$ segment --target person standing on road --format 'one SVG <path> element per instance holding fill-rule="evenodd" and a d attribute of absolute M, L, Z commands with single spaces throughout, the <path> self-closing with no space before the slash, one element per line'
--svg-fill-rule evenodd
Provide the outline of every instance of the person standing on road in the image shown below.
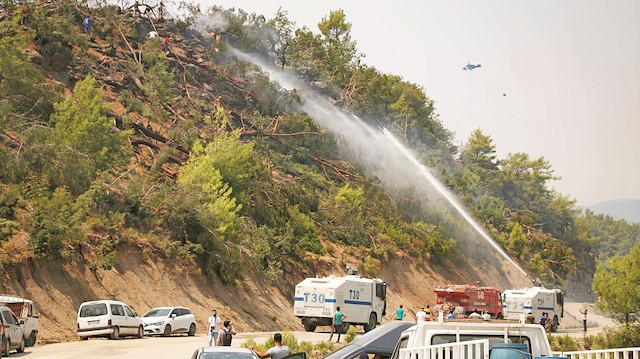
<path fill-rule="evenodd" d="M 258 357 L 262 358 L 266 358 L 270 357 L 273 359 L 282 359 L 291 354 L 291 350 L 287 346 L 283 344 L 282 340 L 282 336 L 279 332 L 274 335 L 274 347 L 268 349 L 266 353 L 262 353 L 251 347 L 250 348 Z"/>
<path fill-rule="evenodd" d="M 208 319 L 208 325 L 207 330 L 209 338 L 209 346 L 212 346 L 212 342 L 214 345 L 217 343 L 219 327 L 221 322 L 221 318 L 217 316 L 217 312 L 216 309 L 212 309 L 212 314 Z"/>
<path fill-rule="evenodd" d="M 427 315 L 424 309 L 424 307 L 421 307 L 419 311 L 416 314 L 416 323 L 419 324 L 427 321 L 426 320 Z"/>
<path fill-rule="evenodd" d="M 547 323 L 548 317 L 546 316 L 546 312 L 543 312 L 539 320 L 540 325 L 542 325 L 545 329 L 546 331 L 546 325 Z"/>
<path fill-rule="evenodd" d="M 587 332 L 587 313 L 588 311 L 586 307 L 584 307 L 579 310 L 582 315 L 583 313 L 583 327 L 584 327 L 583 331 Z"/>
<path fill-rule="evenodd" d="M 333 320 L 332 331 L 329 340 L 330 342 L 335 331 L 338 335 L 337 341 L 335 342 L 339 342 L 341 333 L 342 333 L 343 329 L 343 325 L 342 320 L 347 318 L 348 317 L 341 312 L 340 311 L 340 307 L 337 307 L 335 313 L 333 313 Z"/>
<path fill-rule="evenodd" d="M 216 344 L 218 346 L 231 346 L 232 339 L 233 335 L 237 334 L 235 330 L 232 327 L 232 322 L 229 320 L 227 320 L 223 322 L 223 328 L 221 328 L 218 334 L 218 336 Z"/>
<path fill-rule="evenodd" d="M 399 308 L 397 308 L 395 312 L 396 312 L 396 320 L 403 320 L 404 315 L 405 311 L 405 308 L 404 310 L 403 305 L 400 305 Z"/>

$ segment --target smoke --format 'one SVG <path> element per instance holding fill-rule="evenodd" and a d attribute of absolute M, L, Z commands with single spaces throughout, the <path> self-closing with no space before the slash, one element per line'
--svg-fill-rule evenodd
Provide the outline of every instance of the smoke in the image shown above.
<path fill-rule="evenodd" d="M 213 32 L 218 33 L 224 30 L 229 26 L 229 22 L 227 18 L 222 13 L 218 12 L 212 12 L 209 14 L 198 14 L 193 21 L 190 27 L 194 30 L 198 32 L 203 35 L 208 36 Z"/>
<path fill-rule="evenodd" d="M 494 256 L 498 254 L 516 268 L 518 272 L 506 274 L 499 271 L 495 275 L 501 275 L 504 282 L 526 282 L 527 275 L 523 269 L 507 255 L 466 210 L 456 197 L 444 184 L 439 181 L 433 171 L 420 163 L 414 153 L 407 148 L 386 129 L 377 129 L 367 124 L 357 116 L 338 108 L 321 95 L 308 88 L 293 71 L 281 69 L 258 57 L 230 48 L 229 53 L 241 60 L 256 64 L 274 81 L 287 90 L 296 89 L 303 100 L 302 109 L 321 127 L 335 134 L 345 157 L 362 165 L 368 176 L 377 178 L 382 186 L 391 193 L 413 199 L 418 202 L 424 214 L 430 217 L 430 221 L 444 224 L 457 241 L 459 247 L 468 258 L 489 266 L 493 270 L 498 262 Z M 515 274 L 519 279 L 509 278 Z"/>

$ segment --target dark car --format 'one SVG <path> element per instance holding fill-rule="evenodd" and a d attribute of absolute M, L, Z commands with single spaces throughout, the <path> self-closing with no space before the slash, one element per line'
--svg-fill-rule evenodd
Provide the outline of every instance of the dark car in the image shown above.
<path fill-rule="evenodd" d="M 392 355 L 402 332 L 416 324 L 412 322 L 402 321 L 392 321 L 372 330 L 361 337 L 336 351 L 328 354 L 322 358 L 327 359 L 354 359 L 367 358 L 369 354 L 381 359 L 387 359 Z"/>

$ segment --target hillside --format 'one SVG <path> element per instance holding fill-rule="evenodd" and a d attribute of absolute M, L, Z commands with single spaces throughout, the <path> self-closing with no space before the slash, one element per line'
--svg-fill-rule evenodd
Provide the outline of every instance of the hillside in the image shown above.
<path fill-rule="evenodd" d="M 290 310 L 293 285 L 306 276 L 343 273 L 345 263 L 359 268 L 364 276 L 379 276 L 391 284 L 391 307 L 402 303 L 411 311 L 434 300 L 431 289 L 435 284 L 478 282 L 503 289 L 528 285 L 528 279 L 494 251 L 489 243 L 502 248 L 533 275 L 550 286 L 559 286 L 575 274 L 569 297 L 590 297 L 594 262 L 591 238 L 573 210 L 573 202 L 547 186 L 555 178 L 548 162 L 519 153 L 498 160 L 490 138 L 477 130 L 459 150 L 421 87 L 362 65 L 343 13 L 336 11 L 320 22 L 320 36 L 305 28 L 297 30 L 282 11 L 270 20 L 238 10 L 213 9 L 204 13 L 195 8 L 181 17 L 146 16 L 114 6 L 91 7 L 68 1 L 4 2 L 0 18 L 0 202 L 0 291 L 34 299 L 42 309 L 43 340 L 73 339 L 75 311 L 83 300 L 114 297 L 130 303 L 139 313 L 155 305 L 188 304 L 202 322 L 212 306 L 220 308 L 244 330 L 273 329 L 298 325 Z M 488 235 L 480 236 L 456 210 L 449 191 L 457 194 Z M 283 75 L 270 67 L 289 70 L 305 85 L 294 89 L 271 81 Z M 92 19 L 88 34 L 80 24 L 87 15 Z M 169 37 L 168 52 L 163 47 L 161 37 Z"/>
<path fill-rule="evenodd" d="M 588 209 L 597 214 L 608 215 L 617 220 L 625 220 L 631 224 L 635 224 L 640 223 L 640 200 L 635 200 L 628 199 L 624 200 L 615 200 L 602 202 L 588 207 Z"/>

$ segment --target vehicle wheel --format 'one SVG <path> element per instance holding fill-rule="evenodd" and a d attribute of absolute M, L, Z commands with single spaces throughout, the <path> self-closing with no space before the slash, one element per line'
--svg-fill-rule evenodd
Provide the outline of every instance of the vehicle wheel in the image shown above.
<path fill-rule="evenodd" d="M 503 313 L 501 312 L 499 312 L 496 317 L 498 318 L 496 319 L 502 320 L 503 318 Z"/>
<path fill-rule="evenodd" d="M 143 338 L 144 333 L 144 329 L 142 325 L 138 328 L 137 338 Z"/>
<path fill-rule="evenodd" d="M 365 324 L 364 327 L 365 332 L 368 332 L 375 328 L 376 324 L 377 324 L 376 315 L 375 313 L 371 313 L 370 316 L 368 324 Z"/>
<path fill-rule="evenodd" d="M 20 346 L 17 349 L 17 353 L 23 353 L 25 350 L 25 342 L 24 338 L 25 337 L 21 338 Z"/>
<path fill-rule="evenodd" d="M 27 347 L 31 347 L 35 345 L 36 341 L 36 333 L 32 331 L 27 340 L 26 345 Z"/>
<path fill-rule="evenodd" d="M 315 325 L 304 323 L 304 327 L 305 331 L 310 332 L 314 332 L 316 328 L 316 325 Z"/>
<path fill-rule="evenodd" d="M 88 337 L 81 337 L 81 340 L 84 341 L 88 340 Z"/>
<path fill-rule="evenodd" d="M 196 327 L 195 323 L 192 323 L 190 326 L 189 330 L 187 334 L 189 335 L 187 336 L 194 336 L 196 331 Z"/>
<path fill-rule="evenodd" d="M 163 332 L 163 336 L 170 336 L 171 334 L 171 327 L 168 323 L 165 327 Z"/>
<path fill-rule="evenodd" d="M 557 331 L 558 325 L 558 317 L 556 316 L 554 316 L 551 326 L 550 330 L 555 333 Z"/>
<path fill-rule="evenodd" d="M 113 328 L 113 332 L 110 335 L 110 339 L 116 340 L 120 338 L 119 329 L 117 326 Z"/>
<path fill-rule="evenodd" d="M 343 323 L 341 334 L 346 334 L 349 328 L 350 324 L 348 323 Z"/>

